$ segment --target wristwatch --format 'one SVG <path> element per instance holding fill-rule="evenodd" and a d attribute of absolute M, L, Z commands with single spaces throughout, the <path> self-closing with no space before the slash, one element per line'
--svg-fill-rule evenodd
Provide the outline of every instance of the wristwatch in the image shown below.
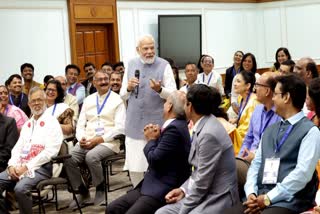
<path fill-rule="evenodd" d="M 270 206 L 271 202 L 268 196 L 265 194 L 264 197 L 264 205 L 266 206 Z"/>

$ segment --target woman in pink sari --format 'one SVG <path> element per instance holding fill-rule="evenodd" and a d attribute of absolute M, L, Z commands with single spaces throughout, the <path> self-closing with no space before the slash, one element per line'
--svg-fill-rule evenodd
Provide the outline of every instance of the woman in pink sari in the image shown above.
<path fill-rule="evenodd" d="M 2 114 L 15 119 L 18 129 L 19 133 L 23 125 L 28 119 L 28 118 L 24 112 L 19 108 L 13 105 L 9 104 L 9 92 L 6 86 L 2 85 L 0 85 L 0 111 Z"/>

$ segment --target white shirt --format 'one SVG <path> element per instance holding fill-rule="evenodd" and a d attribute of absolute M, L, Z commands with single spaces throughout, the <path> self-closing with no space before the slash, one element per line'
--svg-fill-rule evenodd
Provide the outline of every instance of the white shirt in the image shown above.
<path fill-rule="evenodd" d="M 8 166 L 15 166 L 25 164 L 27 165 L 29 175 L 34 175 L 34 171 L 50 161 L 52 157 L 57 155 L 60 149 L 61 144 L 63 139 L 62 131 L 60 125 L 54 116 L 45 113 L 41 115 L 41 117 L 36 120 L 33 117 L 26 122 L 23 126 L 18 141 L 14 147 L 11 152 L 11 158 L 8 163 Z"/>
<path fill-rule="evenodd" d="M 124 130 L 125 118 L 126 114 L 125 107 L 123 101 L 118 94 L 111 91 L 103 109 L 101 110 L 100 117 L 100 122 L 103 123 L 104 133 L 101 137 L 102 137 L 105 142 L 101 144 L 105 146 L 116 152 L 119 152 L 119 148 L 114 144 L 114 137 L 120 134 L 124 134 Z M 108 93 L 108 92 L 100 96 L 97 92 L 90 95 L 84 100 L 81 112 L 78 121 L 76 132 L 76 137 L 79 141 L 83 138 L 90 139 L 96 136 L 96 128 L 98 120 L 98 116 L 96 100 L 98 95 L 99 106 L 101 107 Z"/>
<path fill-rule="evenodd" d="M 222 82 L 222 78 L 220 74 L 217 72 L 213 70 L 207 75 L 204 72 L 200 74 L 198 74 L 198 76 L 197 80 L 201 81 L 202 83 L 207 85 L 211 87 L 214 87 L 218 89 L 221 95 L 224 95 L 224 90 Z"/>
<path fill-rule="evenodd" d="M 187 84 L 183 86 L 178 90 L 185 92 L 186 94 L 188 92 L 188 88 L 191 87 Z M 192 85 L 195 84 L 201 84 L 202 82 L 201 81 L 197 79 Z"/>

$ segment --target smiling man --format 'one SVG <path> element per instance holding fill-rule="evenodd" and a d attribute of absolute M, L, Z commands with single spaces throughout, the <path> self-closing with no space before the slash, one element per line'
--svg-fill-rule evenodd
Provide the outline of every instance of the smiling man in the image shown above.
<path fill-rule="evenodd" d="M 85 87 L 80 83 L 78 83 L 78 77 L 80 74 L 80 69 L 77 65 L 71 64 L 70 64 L 66 66 L 65 70 L 65 74 L 67 81 L 67 92 L 71 94 L 77 98 L 77 103 L 78 101 L 79 106 L 81 106 L 85 97 Z"/>
<path fill-rule="evenodd" d="M 121 73 L 117 71 L 113 71 L 110 76 L 110 82 L 111 90 L 118 94 L 119 94 L 122 86 L 122 75 Z"/>
<path fill-rule="evenodd" d="M 46 96 L 43 90 L 38 87 L 35 87 L 30 90 L 29 97 L 29 105 L 33 116 L 23 125 L 19 139 L 11 151 L 11 157 L 8 163 L 7 170 L 1 173 L 0 176 L 0 213 L 8 213 L 1 210 L 5 205 L 2 204 L 4 201 L 2 197 L 3 190 L 13 189 L 20 209 L 20 213 L 28 214 L 32 214 L 32 196 L 30 192 L 35 185 L 41 180 L 50 178 L 52 175 L 52 165 L 50 161 L 52 157 L 58 154 L 63 138 L 60 125 L 56 119 L 50 114 L 44 114 L 46 107 Z"/>
<path fill-rule="evenodd" d="M 143 134 L 143 130 L 146 125 L 150 123 L 154 123 L 162 126 L 163 122 L 162 114 L 163 110 L 163 105 L 166 99 L 172 91 L 176 90 L 176 85 L 171 67 L 167 61 L 155 55 L 155 45 L 154 38 L 150 35 L 145 35 L 138 40 L 136 50 L 140 56 L 133 59 L 128 63 L 128 68 L 123 77 L 123 86 L 120 92 L 121 97 L 125 100 L 128 100 L 127 116 L 125 125 L 126 141 L 126 156 L 125 169 L 129 170 L 132 183 L 135 186 L 143 179 L 143 174 L 147 169 L 148 165 L 147 161 L 143 153 L 143 149 L 147 142 L 146 141 Z"/>
<path fill-rule="evenodd" d="M 34 66 L 32 64 L 28 63 L 23 63 L 20 68 L 21 74 L 23 78 L 24 82 L 23 89 L 23 93 L 27 94 L 28 95 L 30 89 L 34 87 L 40 87 L 42 89 L 45 87 L 41 84 L 33 80 L 34 74 Z"/>
<path fill-rule="evenodd" d="M 119 95 L 110 90 L 109 81 L 109 75 L 105 72 L 100 70 L 95 72 L 93 79 L 93 83 L 97 90 L 97 92 L 88 96 L 84 101 L 77 125 L 76 136 L 78 142 L 71 151 L 72 158 L 68 159 L 65 163 L 66 171 L 70 177 L 72 188 L 79 190 L 78 201 L 82 206 L 91 201 L 88 189 L 83 182 L 78 165 L 85 162 L 89 169 L 92 177 L 92 182 L 96 189 L 96 194 L 94 202 L 95 205 L 101 205 L 104 201 L 104 187 L 101 160 L 120 151 L 120 146 L 119 141 L 114 140 L 115 135 L 124 134 L 125 108 L 123 101 Z M 76 203 L 73 199 L 69 206 L 71 208 L 76 208 Z"/>

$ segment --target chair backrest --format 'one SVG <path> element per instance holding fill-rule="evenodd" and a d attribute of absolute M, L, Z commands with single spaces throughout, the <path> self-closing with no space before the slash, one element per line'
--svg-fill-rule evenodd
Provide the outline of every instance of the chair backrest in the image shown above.
<path fill-rule="evenodd" d="M 245 160 L 244 160 L 240 158 L 236 157 L 237 176 L 238 182 L 238 187 L 240 200 L 244 198 L 245 197 L 244 186 L 246 182 L 246 180 L 247 172 L 250 166 L 250 163 Z"/>
<path fill-rule="evenodd" d="M 114 138 L 115 140 L 119 140 L 120 144 L 120 151 L 124 151 L 125 153 L 125 135 L 123 134 L 118 134 L 120 135 L 116 135 Z"/>

